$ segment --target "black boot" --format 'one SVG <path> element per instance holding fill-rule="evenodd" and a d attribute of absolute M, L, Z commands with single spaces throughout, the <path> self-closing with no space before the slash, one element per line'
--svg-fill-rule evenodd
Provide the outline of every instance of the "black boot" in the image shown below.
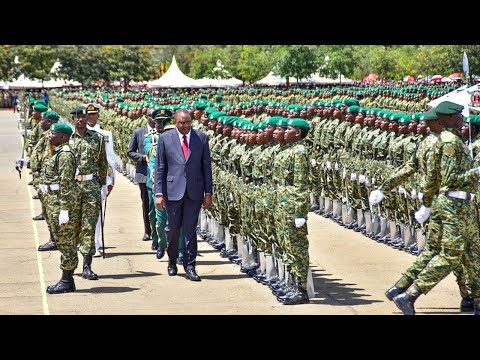
<path fill-rule="evenodd" d="M 74 292 L 76 289 L 73 277 L 74 270 L 63 270 L 62 277 L 58 283 L 57 284 L 48 286 L 46 290 L 48 294 L 56 294 L 61 293 Z"/>
<path fill-rule="evenodd" d="M 44 213 L 40 213 L 40 214 L 33 217 L 33 220 L 45 220 L 45 218 L 43 214 Z"/>
<path fill-rule="evenodd" d="M 402 311 L 404 315 L 415 315 L 414 303 L 421 294 L 420 289 L 413 283 L 405 292 L 393 298 L 393 300 L 397 307 Z"/>
<path fill-rule="evenodd" d="M 474 311 L 474 315 L 479 316 L 480 316 L 480 298 L 475 298 L 474 301 L 474 307 L 475 305 Z"/>
<path fill-rule="evenodd" d="M 38 251 L 47 251 L 58 250 L 55 240 L 52 233 L 50 231 L 50 240 L 46 243 L 38 247 Z"/>
<path fill-rule="evenodd" d="M 285 305 L 289 305 L 304 304 L 309 303 L 309 299 L 308 294 L 306 288 L 306 281 L 302 281 L 301 279 L 297 277 L 294 281 L 295 281 L 295 291 L 292 293 L 288 293 L 284 300 L 281 302 Z"/>
<path fill-rule="evenodd" d="M 393 298 L 402 293 L 414 282 L 410 280 L 405 276 L 403 275 L 395 284 L 394 286 L 389 289 L 385 292 L 385 296 L 392 302 Z"/>
<path fill-rule="evenodd" d="M 463 312 L 473 312 L 475 309 L 474 303 L 474 299 L 470 296 L 466 297 L 463 297 L 460 306 L 460 311 Z"/>
<path fill-rule="evenodd" d="M 310 207 L 310 211 L 315 211 L 319 210 L 319 206 L 318 197 L 315 197 L 315 199 L 313 203 L 311 203 Z"/>
<path fill-rule="evenodd" d="M 91 269 L 92 259 L 92 255 L 84 255 L 83 270 L 82 274 L 82 278 L 84 278 L 90 280 L 97 280 L 98 278 L 97 274 L 92 271 Z"/>

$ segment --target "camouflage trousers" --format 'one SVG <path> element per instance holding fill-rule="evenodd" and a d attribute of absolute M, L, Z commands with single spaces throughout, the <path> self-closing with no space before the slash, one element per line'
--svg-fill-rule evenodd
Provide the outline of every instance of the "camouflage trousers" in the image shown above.
<path fill-rule="evenodd" d="M 58 192 L 48 192 L 43 194 L 43 200 L 45 204 L 46 214 L 50 220 L 51 228 L 53 234 L 56 241 L 57 247 L 61 254 L 60 263 L 60 269 L 65 270 L 75 270 L 78 265 L 78 256 L 77 252 L 78 238 L 75 233 L 75 222 L 77 217 L 75 213 L 69 210 L 69 221 L 60 225 L 58 219 L 61 210 L 67 210 L 65 209 L 60 209 L 60 203 L 58 197 Z"/>
<path fill-rule="evenodd" d="M 94 179 L 90 181 L 77 181 L 77 194 L 74 207 L 74 211 L 78 216 L 74 226 L 74 231 L 79 239 L 80 247 L 80 252 L 84 255 L 94 255 L 96 250 L 95 247 L 95 231 L 101 204 L 100 205 L 101 199 L 100 195 L 101 187 L 97 180 Z"/>
<path fill-rule="evenodd" d="M 307 220 L 308 197 L 304 194 L 299 194 L 297 188 L 292 186 L 279 186 L 277 190 L 277 205 L 275 209 L 275 225 L 277 238 L 279 245 L 282 259 L 290 270 L 292 274 L 296 275 L 300 287 L 306 288 L 306 284 L 309 266 L 309 257 L 308 248 L 309 248 L 307 223 L 300 227 L 295 227 L 295 218 L 299 217 L 299 206 L 303 209 L 303 217 Z M 305 204 L 298 204 L 301 200 Z"/>
<path fill-rule="evenodd" d="M 415 260 L 413 264 L 407 269 L 403 275 L 413 282 L 434 256 L 440 254 L 442 248 L 441 237 L 442 224 L 441 221 L 441 214 L 437 213 L 442 209 L 439 209 L 435 198 L 432 208 L 432 214 L 428 222 L 427 241 L 424 249 Z M 466 298 L 469 294 L 469 292 L 466 283 L 463 266 L 459 267 L 456 267 L 452 269 L 459 287 L 461 296 Z"/>
<path fill-rule="evenodd" d="M 43 215 L 44 215 L 47 226 L 50 233 L 53 234 L 52 228 L 50 224 L 50 220 L 48 214 L 45 203 L 45 194 L 44 194 L 39 190 L 38 181 L 36 185 L 34 182 L 34 187 L 38 194 L 41 205 L 41 210 Z M 54 237 L 55 239 L 55 234 Z"/>
<path fill-rule="evenodd" d="M 419 274 L 414 282 L 418 287 L 422 293 L 427 294 L 432 288 L 452 271 L 459 273 L 462 271 L 462 265 L 465 272 L 466 282 L 471 291 L 472 297 L 476 298 L 480 298 L 480 244 L 477 221 L 477 211 L 474 202 L 458 199 L 449 198 L 444 195 L 439 195 L 435 204 L 438 208 L 433 212 L 438 216 L 439 232 L 439 237 L 441 244 L 440 252 L 431 259 L 423 270 Z"/>

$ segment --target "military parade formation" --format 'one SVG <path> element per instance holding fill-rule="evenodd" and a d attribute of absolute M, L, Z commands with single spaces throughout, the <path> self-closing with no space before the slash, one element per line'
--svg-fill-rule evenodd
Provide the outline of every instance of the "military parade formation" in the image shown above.
<path fill-rule="evenodd" d="M 60 251 L 62 276 L 58 283 L 47 288 L 49 294 L 76 291 L 72 274 L 78 265 L 78 251 L 83 257 L 83 278 L 90 280 L 102 279 L 92 269 L 93 256 L 103 256 L 105 249 L 102 243 L 105 201 L 114 187 L 116 172 L 135 182 L 135 162 L 127 153 L 134 129 L 149 125 L 143 144 L 148 168 L 146 182 L 149 200 L 148 218 L 151 230 L 151 247 L 158 259 L 163 259 L 168 247 L 167 234 L 169 230 L 166 209 L 156 209 L 154 182 L 158 137 L 175 129 L 174 113 L 183 108 L 191 114 L 194 128 L 208 134 L 211 155 L 214 191 L 212 208 L 202 210 L 198 222 L 197 233 L 224 257 L 240 266 L 240 271 L 269 287 L 278 301 L 286 305 L 308 304 L 314 293 L 309 257 L 309 241 L 322 241 L 308 237 L 308 216 L 320 215 L 376 241 L 416 255 L 415 262 L 385 294 L 405 314 L 414 315 L 414 301 L 422 294 L 426 294 L 451 271 L 455 274 L 461 298 L 461 311 L 480 313 L 480 245 L 478 212 L 479 144 L 474 134 L 480 119 L 477 115 L 461 116 L 464 107 L 444 100 L 431 110 L 427 103 L 455 89 L 444 85 L 372 86 L 353 86 L 349 85 L 300 88 L 174 89 L 125 91 L 112 89 L 77 90 L 73 88 L 50 91 L 49 103 L 35 98 L 33 93 L 23 92 L 19 98 L 25 154 L 16 162 L 32 170 L 32 183 L 42 204 L 42 212 L 37 219 L 45 218 L 51 237 L 38 251 Z M 183 256 L 183 241 L 179 241 L 179 264 Z"/>

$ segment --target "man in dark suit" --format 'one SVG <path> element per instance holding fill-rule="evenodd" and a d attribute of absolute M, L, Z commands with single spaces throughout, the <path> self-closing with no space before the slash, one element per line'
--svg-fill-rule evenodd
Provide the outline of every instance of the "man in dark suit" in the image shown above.
<path fill-rule="evenodd" d="M 130 141 L 128 149 L 128 155 L 132 160 L 136 161 L 136 167 L 135 180 L 139 185 L 142 204 L 144 227 L 144 233 L 143 240 L 147 241 L 151 239 L 151 230 L 148 213 L 149 213 L 149 206 L 148 193 L 146 185 L 147 169 L 147 157 L 144 152 L 144 138 L 147 133 L 153 130 L 154 126 L 154 121 L 152 117 L 152 114 L 155 109 L 151 108 L 147 112 L 147 126 L 142 127 L 135 129 Z"/>
<path fill-rule="evenodd" d="M 177 274 L 176 260 L 178 256 L 179 234 L 182 225 L 184 233 L 184 251 L 183 264 L 186 274 L 186 278 L 192 281 L 201 281 L 195 270 L 197 251 L 196 227 L 200 210 L 202 205 L 208 209 L 212 203 L 212 174 L 210 153 L 208 137 L 205 133 L 192 128 L 192 120 L 188 111 L 184 109 L 178 109 L 174 115 L 176 129 L 162 134 L 158 140 L 155 172 L 156 170 L 154 189 L 156 197 L 156 206 L 160 211 L 165 207 L 167 211 L 168 221 L 168 247 L 167 252 L 169 257 L 168 274 L 172 276 Z"/>

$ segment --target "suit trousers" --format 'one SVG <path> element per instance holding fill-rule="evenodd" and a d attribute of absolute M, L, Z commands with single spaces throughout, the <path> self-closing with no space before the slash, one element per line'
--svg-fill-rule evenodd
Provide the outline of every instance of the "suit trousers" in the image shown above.
<path fill-rule="evenodd" d="M 148 192 L 147 188 L 146 183 L 142 183 L 138 183 L 140 190 L 140 194 L 142 202 L 142 207 L 144 226 L 144 233 L 148 235 L 149 236 L 151 236 L 151 229 L 149 217 L 149 203 Z"/>
<path fill-rule="evenodd" d="M 186 191 L 183 198 L 177 201 L 166 201 L 166 207 L 168 219 L 168 247 L 167 252 L 170 260 L 174 260 L 177 259 L 179 251 L 179 240 L 184 242 L 183 266 L 185 270 L 188 268 L 195 268 L 197 252 L 197 238 L 196 227 L 200 211 L 202 204 L 202 200 L 193 200 L 189 198 Z M 180 232 L 182 227 L 184 234 L 183 239 L 179 239 Z"/>

